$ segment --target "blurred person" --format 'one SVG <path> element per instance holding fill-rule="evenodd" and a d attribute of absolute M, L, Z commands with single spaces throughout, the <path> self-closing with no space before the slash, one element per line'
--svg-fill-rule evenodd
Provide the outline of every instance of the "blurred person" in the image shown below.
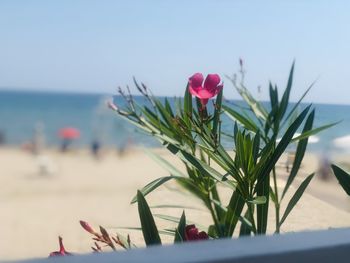
<path fill-rule="evenodd" d="M 91 146 L 91 151 L 93 155 L 96 159 L 99 159 L 100 157 L 101 144 L 100 140 L 99 140 L 96 138 L 92 141 Z"/>
<path fill-rule="evenodd" d="M 38 154 L 40 154 L 45 147 L 45 141 L 44 124 L 41 122 L 37 122 L 35 125 L 33 134 L 32 143 L 32 152 L 37 155 Z"/>
<path fill-rule="evenodd" d="M 77 128 L 71 127 L 65 127 L 61 129 L 60 129 L 58 133 L 58 136 L 62 139 L 61 146 L 61 150 L 62 152 L 66 152 L 72 143 L 74 139 L 78 139 L 80 136 L 80 132 Z"/>
<path fill-rule="evenodd" d="M 4 131 L 0 130 L 0 145 L 4 145 L 6 140 L 5 139 L 5 135 Z"/>
<path fill-rule="evenodd" d="M 320 159 L 318 171 L 319 178 L 325 181 L 330 179 L 331 177 L 331 168 L 329 159 L 327 155 L 323 154 L 321 158 Z"/>

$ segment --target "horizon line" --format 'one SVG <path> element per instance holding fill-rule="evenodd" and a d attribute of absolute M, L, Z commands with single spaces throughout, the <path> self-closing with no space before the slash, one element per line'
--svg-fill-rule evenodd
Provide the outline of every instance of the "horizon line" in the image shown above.
<path fill-rule="evenodd" d="M 0 86 L 0 92 L 26 93 L 39 93 L 56 94 L 60 94 L 83 95 L 88 95 L 109 96 L 107 95 L 114 96 L 121 96 L 116 89 L 115 93 L 105 91 L 107 92 L 101 92 L 85 90 L 80 91 L 74 90 L 61 90 L 53 89 L 47 90 L 39 88 L 35 88 L 27 87 L 28 88 L 13 86 Z M 320 104 L 338 106 L 350 106 L 350 103 L 320 102 L 305 101 L 301 102 L 304 104 Z M 156 95 L 156 97 L 179 98 L 183 98 L 183 96 L 169 95 Z M 243 98 L 235 98 L 227 97 L 224 99 L 230 100 L 243 101 Z M 143 97 L 141 94 L 137 94 L 131 93 L 130 95 Z M 265 102 L 269 102 L 269 100 L 260 100 L 260 102 Z M 296 103 L 297 101 L 290 100 L 291 103 Z"/>

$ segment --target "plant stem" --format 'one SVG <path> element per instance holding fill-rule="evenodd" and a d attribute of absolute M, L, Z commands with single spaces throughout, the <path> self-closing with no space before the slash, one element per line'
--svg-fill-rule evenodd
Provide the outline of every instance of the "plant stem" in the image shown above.
<path fill-rule="evenodd" d="M 219 222 L 218 221 L 216 214 L 212 206 L 209 195 L 208 197 L 208 203 L 207 207 L 208 206 L 212 217 L 215 225 L 215 227 L 217 231 L 218 236 L 221 237 L 222 237 L 222 235 Z"/>
<path fill-rule="evenodd" d="M 273 173 L 274 188 L 274 192 L 276 199 L 275 205 L 276 221 L 276 228 L 275 233 L 280 233 L 280 206 L 278 192 L 277 184 L 276 173 L 275 166 L 272 171 Z"/>
<path fill-rule="evenodd" d="M 248 209 L 249 214 L 252 225 L 252 230 L 255 235 L 256 235 L 257 231 L 254 217 L 254 205 L 250 203 L 247 203 Z"/>

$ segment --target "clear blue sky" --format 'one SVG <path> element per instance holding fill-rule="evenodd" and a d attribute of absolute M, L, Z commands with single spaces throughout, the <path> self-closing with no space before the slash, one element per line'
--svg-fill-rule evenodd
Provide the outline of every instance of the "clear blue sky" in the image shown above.
<path fill-rule="evenodd" d="M 117 86 L 131 84 L 133 75 L 150 86 L 156 95 L 182 95 L 188 77 L 195 72 L 229 74 L 238 71 L 238 57 L 244 58 L 247 72 L 246 83 L 255 94 L 258 84 L 262 86 L 262 99 L 267 98 L 268 94 L 267 84 L 270 79 L 284 89 L 291 62 L 296 58 L 296 69 L 295 86 L 291 99 L 296 100 L 313 80 L 319 78 L 317 83 L 307 98 L 307 101 L 350 104 L 350 6 L 349 1 L 296 0 L 286 1 L 213 0 L 209 1 L 172 0 L 144 1 L 94 1 L 80 0 L 32 1 L 0 0 L 0 86 L 28 89 L 99 92 L 114 92 Z M 229 82 L 225 80 L 225 95 L 230 98 L 238 98 Z"/>

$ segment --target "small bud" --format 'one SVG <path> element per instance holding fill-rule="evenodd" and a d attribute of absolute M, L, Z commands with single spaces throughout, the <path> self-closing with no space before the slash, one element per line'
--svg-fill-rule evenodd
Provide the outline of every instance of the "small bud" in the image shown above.
<path fill-rule="evenodd" d="M 80 224 L 84 229 L 85 230 L 90 233 L 93 234 L 97 233 L 93 230 L 93 229 L 87 222 L 80 220 Z"/>
<path fill-rule="evenodd" d="M 62 237 L 59 236 L 59 251 L 51 252 L 49 255 L 49 257 L 62 256 L 74 255 L 71 253 L 66 251 L 63 244 L 63 240 Z"/>
<path fill-rule="evenodd" d="M 108 108 L 109 108 L 115 111 L 118 111 L 118 107 L 111 101 L 108 101 L 107 104 Z"/>

